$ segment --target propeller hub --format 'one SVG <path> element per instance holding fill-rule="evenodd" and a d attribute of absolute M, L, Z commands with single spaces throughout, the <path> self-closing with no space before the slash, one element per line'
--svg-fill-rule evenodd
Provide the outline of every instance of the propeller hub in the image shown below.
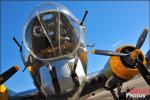
<path fill-rule="evenodd" d="M 127 67 L 133 69 L 135 69 L 134 60 L 137 59 L 139 59 L 142 63 L 144 61 L 145 63 L 145 58 L 143 54 L 140 50 L 135 47 L 131 46 L 125 46 L 121 48 L 120 52 L 122 53 L 129 54 L 128 56 L 121 56 L 120 58 L 123 64 Z"/>
<path fill-rule="evenodd" d="M 141 51 L 138 49 L 136 49 L 130 53 L 130 56 L 133 61 L 140 55 Z"/>

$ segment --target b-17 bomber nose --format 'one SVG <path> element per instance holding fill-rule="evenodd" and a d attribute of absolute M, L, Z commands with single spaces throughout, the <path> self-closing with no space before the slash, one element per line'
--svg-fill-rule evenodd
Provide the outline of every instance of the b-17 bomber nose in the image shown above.
<path fill-rule="evenodd" d="M 80 23 L 76 17 L 66 8 L 59 4 L 52 3 L 48 3 L 44 5 L 39 7 L 40 8 L 34 9 L 34 10 L 30 16 L 30 19 L 26 25 L 24 32 L 23 41 L 24 44 L 26 48 L 34 58 L 36 58 L 40 60 L 50 60 L 64 57 L 70 55 L 74 55 L 75 52 L 77 52 L 77 49 L 82 40 L 80 38 L 83 31 L 82 30 Z"/>

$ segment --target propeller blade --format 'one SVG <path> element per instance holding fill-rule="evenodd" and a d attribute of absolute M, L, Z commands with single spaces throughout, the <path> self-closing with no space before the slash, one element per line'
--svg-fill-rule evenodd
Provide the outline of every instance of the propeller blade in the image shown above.
<path fill-rule="evenodd" d="M 19 70 L 19 67 L 17 66 L 13 66 L 13 67 L 4 72 L 5 73 L 0 74 L 0 85 L 1 85 L 6 81 L 12 76 Z"/>
<path fill-rule="evenodd" d="M 147 63 L 147 67 L 150 68 L 150 48 L 149 50 L 146 54 L 145 56 L 146 58 Z"/>
<path fill-rule="evenodd" d="M 138 39 L 137 44 L 136 42 L 136 46 L 139 50 L 140 49 L 144 42 L 148 33 L 148 29 L 144 29 L 144 30 Z"/>
<path fill-rule="evenodd" d="M 146 59 L 150 61 L 150 49 L 149 49 L 145 56 L 146 56 Z"/>
<path fill-rule="evenodd" d="M 102 55 L 111 56 L 126 56 L 130 54 L 126 54 L 113 51 L 103 50 L 92 50 L 91 52 L 94 54 Z"/>
<path fill-rule="evenodd" d="M 150 86 L 150 74 L 146 68 L 145 67 L 140 60 L 136 59 L 135 62 L 136 66 L 138 69 L 140 73 L 149 86 Z"/>

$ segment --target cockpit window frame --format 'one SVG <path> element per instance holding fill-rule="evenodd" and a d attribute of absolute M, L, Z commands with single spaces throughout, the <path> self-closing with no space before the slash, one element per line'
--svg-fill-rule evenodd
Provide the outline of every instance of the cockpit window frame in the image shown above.
<path fill-rule="evenodd" d="M 70 16 L 66 14 L 63 14 L 66 16 L 70 18 L 71 20 L 72 21 L 76 23 L 78 26 L 79 24 L 79 28 L 80 28 L 78 35 L 79 34 L 78 38 L 79 37 L 77 46 L 76 47 L 73 51 L 74 52 L 72 52 L 68 54 L 62 55 L 57 57 L 51 58 L 43 58 L 45 59 L 37 57 L 31 50 L 30 51 L 31 47 L 30 49 L 26 43 L 26 41 L 24 37 L 25 37 L 25 32 L 27 31 L 24 31 L 23 39 L 23 43 L 29 52 L 29 53 L 33 55 L 33 57 L 39 60 L 44 61 L 42 60 L 49 61 L 55 60 L 67 57 L 68 59 L 68 57 L 71 58 L 75 56 L 79 47 L 81 43 L 80 40 L 81 42 L 81 34 L 83 34 L 83 32 L 81 28 L 79 20 L 78 21 L 73 18 Z M 52 11 L 58 12 L 59 17 L 60 19 L 60 11 L 56 10 L 47 10 L 49 11 L 40 12 L 41 15 L 41 13 L 45 13 L 54 12 Z M 60 46 L 60 38 L 59 41 L 59 50 L 61 53 Z M 29 23 L 27 23 L 25 27 L 25 29 L 26 29 Z M 59 34 L 60 36 L 60 33 Z"/>

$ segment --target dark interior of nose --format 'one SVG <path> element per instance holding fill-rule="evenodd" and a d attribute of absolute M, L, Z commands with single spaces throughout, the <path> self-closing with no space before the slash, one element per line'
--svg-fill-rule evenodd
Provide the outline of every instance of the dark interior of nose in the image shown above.
<path fill-rule="evenodd" d="M 40 15 L 40 16 L 42 23 L 40 21 L 37 16 L 36 18 L 35 16 L 32 28 L 32 33 L 30 43 L 32 49 L 35 55 L 36 55 L 41 58 L 52 58 L 68 54 L 69 53 L 73 52 L 74 48 L 74 44 L 75 40 L 77 40 L 75 36 L 74 37 L 75 32 L 74 28 L 71 23 L 70 23 L 68 18 L 62 13 L 54 12 L 55 13 L 49 12 L 51 13 L 47 13 Z"/>

